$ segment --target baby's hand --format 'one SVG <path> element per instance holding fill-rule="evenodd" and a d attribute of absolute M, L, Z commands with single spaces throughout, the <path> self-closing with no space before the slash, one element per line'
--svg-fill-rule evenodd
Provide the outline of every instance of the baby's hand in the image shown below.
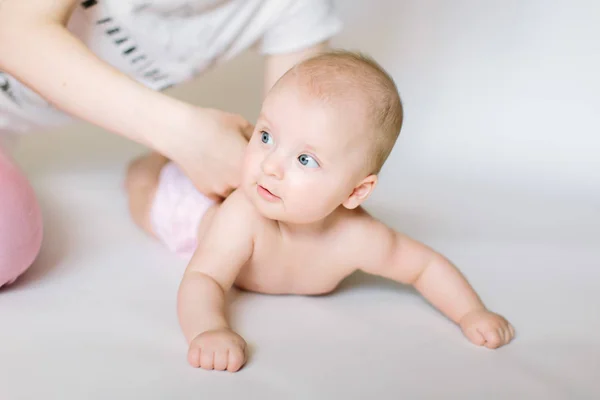
<path fill-rule="evenodd" d="M 190 345 L 188 353 L 188 361 L 193 367 L 214 370 L 234 372 L 238 371 L 244 364 L 246 360 L 245 350 L 246 348 L 246 343 L 242 337 L 229 329 L 220 329 L 201 333 L 193 339 Z"/>
<path fill-rule="evenodd" d="M 472 343 L 492 349 L 497 348 L 509 343 L 514 336 L 515 332 L 513 327 L 506 319 L 499 315 L 486 310 L 476 310 L 467 314 L 460 320 L 459 324 L 464 334 Z"/>

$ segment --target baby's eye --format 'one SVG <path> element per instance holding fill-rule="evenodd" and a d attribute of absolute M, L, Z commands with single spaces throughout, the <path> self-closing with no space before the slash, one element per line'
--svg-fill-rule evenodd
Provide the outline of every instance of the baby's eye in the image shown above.
<path fill-rule="evenodd" d="M 298 157 L 298 161 L 304 166 L 311 168 L 318 168 L 319 166 L 318 162 L 311 157 L 311 156 L 304 154 L 302 154 Z"/>
<path fill-rule="evenodd" d="M 268 144 L 272 144 L 273 142 L 273 140 L 271 136 L 268 132 L 264 131 L 262 131 L 261 134 L 261 139 L 263 143 Z"/>

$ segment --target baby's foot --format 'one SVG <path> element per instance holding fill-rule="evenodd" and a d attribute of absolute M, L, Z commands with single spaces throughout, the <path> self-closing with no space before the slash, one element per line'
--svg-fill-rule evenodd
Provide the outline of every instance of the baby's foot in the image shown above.
<path fill-rule="evenodd" d="M 205 332 L 197 336 L 190 344 L 188 355 L 188 361 L 193 367 L 214 370 L 234 372 L 238 371 L 244 364 L 246 360 L 245 350 L 246 348 L 246 343 L 242 337 L 229 329 L 219 329 Z"/>
<path fill-rule="evenodd" d="M 459 323 L 462 330 L 465 335 L 472 343 L 492 349 L 500 347 L 507 344 L 511 341 L 515 334 L 514 328 L 504 317 L 486 310 L 477 310 L 469 313 L 464 316 Z"/>

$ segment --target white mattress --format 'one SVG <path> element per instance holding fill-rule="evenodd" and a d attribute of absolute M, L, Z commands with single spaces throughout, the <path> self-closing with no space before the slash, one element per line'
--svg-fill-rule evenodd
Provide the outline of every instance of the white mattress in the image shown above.
<path fill-rule="evenodd" d="M 359 274 L 348 279 L 334 295 L 320 297 L 277 297 L 235 292 L 232 298 L 232 323 L 252 346 L 249 364 L 237 375 L 191 369 L 186 362 L 186 348 L 175 316 L 175 295 L 184 264 L 133 226 L 128 218 L 121 182 L 126 160 L 140 150 L 104 135 L 52 135 L 26 140 L 18 155 L 36 155 L 35 161 L 23 162 L 40 196 L 46 220 L 46 236 L 42 254 L 31 270 L 9 290 L 0 292 L 0 398 L 4 399 L 211 398 L 355 398 L 536 398 L 555 399 L 593 398 L 600 394 L 600 321 L 596 307 L 599 303 L 598 205 L 574 200 L 555 201 L 523 195 L 525 190 L 470 185 L 422 176 L 404 176 L 403 184 L 394 189 L 388 176 L 368 208 L 391 224 L 433 246 L 457 262 L 489 306 L 511 319 L 518 333 L 514 343 L 495 352 L 470 345 L 457 328 L 406 287 Z M 79 154 L 67 150 L 78 146 Z"/>
<path fill-rule="evenodd" d="M 32 269 L 10 289 L 0 291 L 0 399 L 139 399 L 254 398 L 298 399 L 369 398 L 394 399 L 600 399 L 600 162 L 598 158 L 599 54 L 592 51 L 599 31 L 593 17 L 594 2 L 587 2 L 588 9 L 541 2 L 510 2 L 491 7 L 489 2 L 396 2 L 392 10 L 356 2 L 338 2 L 349 27 L 337 44 L 368 51 L 390 69 L 402 90 L 407 114 L 405 129 L 367 208 L 388 223 L 444 253 L 460 267 L 489 307 L 509 318 L 518 334 L 510 346 L 493 351 L 472 346 L 453 325 L 407 287 L 358 274 L 351 277 L 333 294 L 316 298 L 232 293 L 232 323 L 252 347 L 248 365 L 236 375 L 192 369 L 186 362 L 186 348 L 175 314 L 176 291 L 184 264 L 139 230 L 130 222 L 121 185 L 126 162 L 142 149 L 88 127 L 77 126 L 67 130 L 25 138 L 15 156 L 30 176 L 40 198 L 46 223 L 43 251 Z M 204 104 L 242 112 L 250 118 L 256 114 L 259 82 L 246 76 L 260 71 L 256 58 L 245 57 L 189 89 L 174 94 Z"/>

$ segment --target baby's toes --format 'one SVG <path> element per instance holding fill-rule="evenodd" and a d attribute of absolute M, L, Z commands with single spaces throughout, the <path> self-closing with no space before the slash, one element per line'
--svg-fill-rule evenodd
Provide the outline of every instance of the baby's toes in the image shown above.
<path fill-rule="evenodd" d="M 503 339 L 498 329 L 489 329 L 483 332 L 483 334 L 485 338 L 485 347 L 492 349 L 498 348 L 502 343 Z"/>

